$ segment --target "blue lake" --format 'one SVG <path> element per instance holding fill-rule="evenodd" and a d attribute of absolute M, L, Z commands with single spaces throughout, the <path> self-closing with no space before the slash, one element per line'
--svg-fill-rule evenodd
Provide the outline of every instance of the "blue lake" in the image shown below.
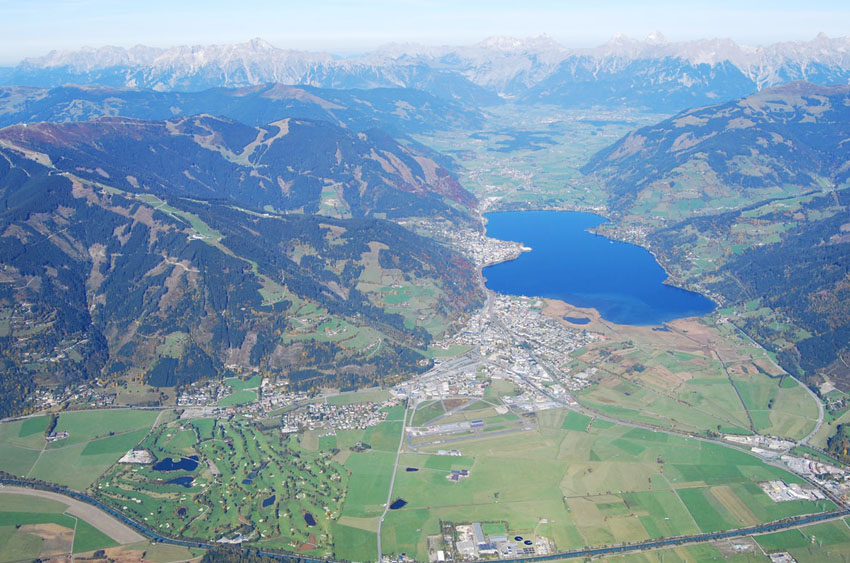
<path fill-rule="evenodd" d="M 602 217 L 588 213 L 553 211 L 522 211 L 486 213 L 488 237 L 520 242 L 533 249 L 514 260 L 486 267 L 483 272 L 488 288 L 504 294 L 543 297 L 561 300 L 572 305 L 597 309 L 604 319 L 620 324 L 639 325 L 653 325 L 678 318 L 703 315 L 712 311 L 716 305 L 711 300 L 697 293 L 664 284 L 667 275 L 652 255 L 643 247 L 611 240 L 586 231 L 607 221 Z"/>

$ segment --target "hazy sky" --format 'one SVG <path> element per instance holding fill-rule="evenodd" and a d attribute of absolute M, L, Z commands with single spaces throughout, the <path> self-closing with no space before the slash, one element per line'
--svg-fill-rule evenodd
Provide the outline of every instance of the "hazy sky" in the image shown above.
<path fill-rule="evenodd" d="M 84 45 L 92 46 L 141 44 L 165 47 L 182 44 L 233 43 L 260 36 L 278 47 L 327 51 L 344 54 L 364 51 L 388 42 L 421 42 L 431 44 L 468 44 L 496 34 L 523 37 L 546 33 L 567 46 L 590 46 L 601 44 L 618 32 L 641 39 L 657 28 L 671 41 L 707 37 L 730 37 L 741 43 L 760 44 L 783 40 L 810 39 L 822 31 L 833 37 L 850 34 L 850 2 L 818 0 L 727 1 L 723 0 L 637 2 L 633 0 L 485 0 L 246 0 L 225 2 L 217 0 L 0 0 L 0 64 L 13 64 L 25 57 L 42 55 L 53 49 L 76 49 Z"/>

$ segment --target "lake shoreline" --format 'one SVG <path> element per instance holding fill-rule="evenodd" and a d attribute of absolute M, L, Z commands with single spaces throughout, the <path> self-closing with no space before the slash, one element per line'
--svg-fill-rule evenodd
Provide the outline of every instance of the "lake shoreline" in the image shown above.
<path fill-rule="evenodd" d="M 505 261 L 482 266 L 481 275 L 488 289 L 504 294 L 546 298 L 575 303 L 579 308 L 596 308 L 602 317 L 616 323 L 647 326 L 656 325 L 679 318 L 711 314 L 719 304 L 701 292 L 679 286 L 650 249 L 632 242 L 613 239 L 595 231 L 598 226 L 612 220 L 596 212 L 530 210 L 528 211 L 488 212 L 481 215 L 486 237 L 516 243 L 523 249 Z M 498 217 L 500 224 L 494 229 L 493 220 Z M 528 250 L 540 251 L 529 254 Z"/>

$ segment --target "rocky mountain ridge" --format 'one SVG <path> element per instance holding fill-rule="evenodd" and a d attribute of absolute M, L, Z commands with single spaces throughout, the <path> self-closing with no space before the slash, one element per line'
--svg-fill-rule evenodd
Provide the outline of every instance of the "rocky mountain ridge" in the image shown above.
<path fill-rule="evenodd" d="M 426 46 L 414 44 L 390 44 L 358 57 L 336 58 L 330 54 L 280 49 L 260 39 L 234 45 L 182 46 L 165 49 L 139 46 L 128 49 L 114 47 L 88 48 L 77 51 L 54 51 L 42 57 L 31 58 L 0 73 L 2 83 L 21 85 L 55 86 L 67 83 L 92 83 L 166 90 L 201 90 L 217 86 L 238 87 L 274 82 L 335 88 L 407 87 L 424 90 L 440 97 L 478 103 L 498 103 L 499 97 L 567 105 L 626 103 L 651 105 L 652 97 L 640 88 L 686 87 L 700 89 L 693 100 L 671 100 L 660 107 L 680 109 L 713 100 L 722 101 L 796 79 L 823 84 L 847 83 L 850 78 L 850 37 L 830 38 L 822 34 L 809 41 L 786 42 L 763 46 L 742 46 L 729 39 L 708 39 L 670 43 L 657 31 L 642 42 L 621 35 L 596 48 L 568 49 L 545 35 L 526 39 L 496 36 L 470 46 Z M 588 83 L 609 78 L 638 89 L 635 99 L 625 100 L 616 91 L 609 95 L 586 87 Z M 578 90 L 582 96 L 562 95 Z"/>

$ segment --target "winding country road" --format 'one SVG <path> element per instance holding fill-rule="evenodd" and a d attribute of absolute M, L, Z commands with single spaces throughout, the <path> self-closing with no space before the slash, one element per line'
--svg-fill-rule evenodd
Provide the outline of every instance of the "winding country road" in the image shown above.
<path fill-rule="evenodd" d="M 819 411 L 817 423 L 812 431 L 805 437 L 798 441 L 801 444 L 808 445 L 808 441 L 819 431 L 823 424 L 825 415 L 823 403 L 814 391 L 798 379 L 785 370 L 775 362 L 773 362 L 776 366 L 800 385 L 810 394 L 816 403 Z M 768 358 L 771 357 L 763 346 L 750 337 L 745 331 L 733 323 L 728 323 L 733 327 L 751 343 L 758 348 L 765 352 Z"/>

